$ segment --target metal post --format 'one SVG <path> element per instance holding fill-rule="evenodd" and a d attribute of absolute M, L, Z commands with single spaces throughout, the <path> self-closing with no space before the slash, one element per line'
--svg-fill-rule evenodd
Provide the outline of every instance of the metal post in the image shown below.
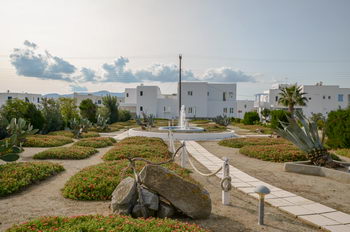
<path fill-rule="evenodd" d="M 179 58 L 179 90 L 178 94 L 179 100 L 179 117 L 180 115 L 182 101 L 181 103 L 181 77 L 182 69 L 181 71 L 182 67 L 182 56 L 180 53 Z"/>
<path fill-rule="evenodd" d="M 264 195 L 261 194 L 259 198 L 259 217 L 258 224 L 260 225 L 264 225 Z"/>
<path fill-rule="evenodd" d="M 185 168 L 187 167 L 188 159 L 188 155 L 186 147 L 186 145 L 185 141 L 182 141 L 183 145 L 184 145 L 182 149 L 181 160 L 181 167 Z"/>
<path fill-rule="evenodd" d="M 222 158 L 224 159 L 223 166 L 222 171 L 223 169 L 223 175 L 222 179 L 223 179 L 230 176 L 229 169 L 229 159 L 226 157 Z M 229 205 L 230 203 L 230 192 L 228 191 L 222 190 L 222 204 L 225 205 Z"/>

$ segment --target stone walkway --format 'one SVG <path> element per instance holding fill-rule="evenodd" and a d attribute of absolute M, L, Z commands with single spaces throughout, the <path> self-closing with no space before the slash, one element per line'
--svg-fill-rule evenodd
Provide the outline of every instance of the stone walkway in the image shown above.
<path fill-rule="evenodd" d="M 254 193 L 255 186 L 264 185 L 270 189 L 271 193 L 265 197 L 267 203 L 304 221 L 326 230 L 334 232 L 350 232 L 350 215 L 299 196 L 261 181 L 249 175 L 230 165 L 230 175 L 232 178 L 232 186 L 245 193 L 253 197 L 258 199 L 258 195 Z M 215 171 L 222 166 L 223 162 L 224 161 L 209 152 L 195 141 L 186 141 L 186 147 L 189 153 L 199 162 L 211 171 Z M 220 172 L 216 175 L 220 178 L 222 177 L 222 172 Z M 126 133 L 124 137 L 128 137 Z"/>

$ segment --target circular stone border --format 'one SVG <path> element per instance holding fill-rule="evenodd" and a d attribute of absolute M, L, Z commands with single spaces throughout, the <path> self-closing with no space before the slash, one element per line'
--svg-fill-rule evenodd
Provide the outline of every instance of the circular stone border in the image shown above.
<path fill-rule="evenodd" d="M 235 134 L 233 130 L 231 130 L 227 132 L 209 133 L 183 133 L 173 132 L 173 135 L 174 139 L 181 140 L 219 140 L 228 138 L 239 137 L 239 136 Z M 128 135 L 131 136 L 139 136 L 152 137 L 156 137 L 164 139 L 168 139 L 168 133 L 156 132 L 143 131 L 139 131 L 134 129 L 129 129 L 128 131 Z"/>

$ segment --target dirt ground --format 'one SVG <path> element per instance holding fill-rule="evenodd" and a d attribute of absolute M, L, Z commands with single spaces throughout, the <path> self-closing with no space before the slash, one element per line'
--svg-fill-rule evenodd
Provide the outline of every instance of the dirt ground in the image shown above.
<path fill-rule="evenodd" d="M 239 149 L 221 146 L 215 141 L 208 141 L 204 142 L 199 142 L 205 149 L 219 157 L 227 156 L 230 160 L 230 164 L 252 176 L 275 186 L 314 201 L 347 213 L 350 213 L 350 184 L 344 184 L 328 178 L 315 176 L 292 173 L 283 171 L 283 163 L 279 163 L 264 161 L 248 157 L 239 153 Z"/>

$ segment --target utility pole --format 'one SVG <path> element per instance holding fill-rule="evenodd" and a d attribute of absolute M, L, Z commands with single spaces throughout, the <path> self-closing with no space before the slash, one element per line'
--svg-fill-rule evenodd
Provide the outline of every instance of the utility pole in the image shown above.
<path fill-rule="evenodd" d="M 181 105 L 181 81 L 182 65 L 181 67 L 182 63 L 182 56 L 180 53 L 179 58 L 179 85 L 178 89 L 179 105 L 179 115 L 180 117 Z"/>

